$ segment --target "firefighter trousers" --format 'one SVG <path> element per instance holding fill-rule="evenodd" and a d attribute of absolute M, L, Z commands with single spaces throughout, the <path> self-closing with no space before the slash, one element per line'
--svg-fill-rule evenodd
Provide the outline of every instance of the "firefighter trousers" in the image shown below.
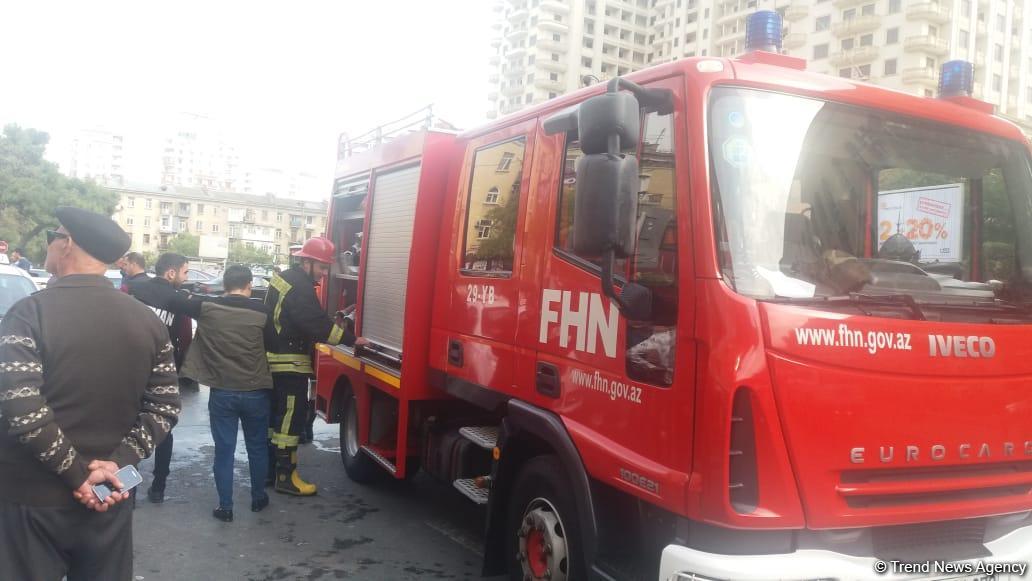
<path fill-rule="evenodd" d="M 308 412 L 308 383 L 309 379 L 307 375 L 292 373 L 273 373 L 274 390 L 271 404 L 270 425 L 270 443 L 272 447 L 280 449 L 291 448 L 296 448 L 299 444 L 300 437 L 306 427 Z"/>

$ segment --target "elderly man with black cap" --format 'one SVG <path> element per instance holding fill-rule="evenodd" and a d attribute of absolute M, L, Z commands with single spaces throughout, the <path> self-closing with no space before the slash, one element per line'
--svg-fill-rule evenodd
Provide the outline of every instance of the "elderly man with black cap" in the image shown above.
<path fill-rule="evenodd" d="M 164 324 L 143 304 L 114 288 L 103 276 L 107 265 L 122 256 L 131 244 L 128 235 L 107 217 L 75 208 L 62 207 L 55 210 L 62 227 L 49 233 L 45 267 L 56 279 L 45 289 L 16 303 L 4 316 L 0 329 L 0 579 L 124 580 L 132 578 L 132 504 L 120 503 L 129 495 L 116 493 L 102 504 L 92 492 L 92 485 L 107 481 L 120 488 L 115 471 L 148 457 L 178 420 L 180 401 L 171 345 Z"/>

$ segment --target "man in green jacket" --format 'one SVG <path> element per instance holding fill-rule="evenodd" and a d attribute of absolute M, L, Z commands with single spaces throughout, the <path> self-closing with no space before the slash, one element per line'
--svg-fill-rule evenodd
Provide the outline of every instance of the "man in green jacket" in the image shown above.
<path fill-rule="evenodd" d="M 225 295 L 213 298 L 194 296 L 188 299 L 176 298 L 169 307 L 171 311 L 194 318 L 198 324 L 195 337 L 186 355 L 181 374 L 209 387 L 209 419 L 215 447 L 214 476 L 219 502 L 212 516 L 225 522 L 233 521 L 233 471 L 238 425 L 242 425 L 251 479 L 251 510 L 258 513 L 270 503 L 264 488 L 264 481 L 268 470 L 267 431 L 269 425 L 270 399 L 273 382 L 266 356 L 266 342 L 272 339 L 268 311 L 264 304 L 251 298 L 252 272 L 244 266 L 234 265 L 227 268 L 223 276 Z"/>

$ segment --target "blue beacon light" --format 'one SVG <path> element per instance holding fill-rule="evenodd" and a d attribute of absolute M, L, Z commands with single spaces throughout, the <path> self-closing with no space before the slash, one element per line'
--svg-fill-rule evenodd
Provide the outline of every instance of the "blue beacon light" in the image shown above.
<path fill-rule="evenodd" d="M 781 15 L 774 11 L 762 10 L 749 15 L 746 22 L 746 51 L 763 51 L 775 53 L 780 53 L 782 45 L 782 32 L 783 24 Z"/>
<path fill-rule="evenodd" d="M 972 63 L 962 60 L 951 60 L 942 65 L 938 88 L 939 90 L 939 97 L 955 97 L 960 96 L 969 97 L 973 95 L 974 68 Z"/>

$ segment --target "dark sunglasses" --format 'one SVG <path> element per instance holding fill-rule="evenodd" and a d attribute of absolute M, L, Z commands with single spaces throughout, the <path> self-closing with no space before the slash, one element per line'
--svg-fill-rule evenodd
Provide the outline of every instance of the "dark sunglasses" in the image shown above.
<path fill-rule="evenodd" d="M 48 246 L 58 239 L 66 239 L 70 237 L 67 234 L 59 232 L 55 230 L 47 230 L 46 233 Z"/>

